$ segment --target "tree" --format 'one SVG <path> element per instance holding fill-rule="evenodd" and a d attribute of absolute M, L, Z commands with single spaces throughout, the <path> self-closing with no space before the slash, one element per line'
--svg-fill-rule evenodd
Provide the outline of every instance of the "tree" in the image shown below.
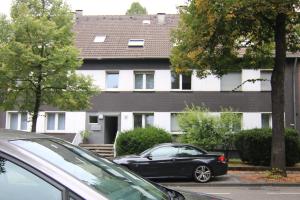
<path fill-rule="evenodd" d="M 0 30 L 6 29 L 7 31 L 0 34 L 5 35 L 4 39 L 0 40 L 0 81 L 1 103 L 2 109 L 17 109 L 23 112 L 31 112 L 32 120 L 31 132 L 36 132 L 36 124 L 41 105 L 48 105 L 60 108 L 66 110 L 78 110 L 83 109 L 89 106 L 89 101 L 91 96 L 97 93 L 98 89 L 92 86 L 92 80 L 88 77 L 81 76 L 76 74 L 76 70 L 81 64 L 78 51 L 75 47 L 72 29 L 73 25 L 73 16 L 68 7 L 60 0 L 15 0 L 12 6 L 11 13 L 11 19 L 9 21 L 2 17 L 0 21 Z"/>
<path fill-rule="evenodd" d="M 147 13 L 147 11 L 145 7 L 141 7 L 143 6 L 138 2 L 133 2 L 130 7 L 126 12 L 126 15 L 146 15 Z"/>
<path fill-rule="evenodd" d="M 175 44 L 172 50 L 171 61 L 173 67 L 176 72 L 183 72 L 189 69 L 196 69 L 198 77 L 204 77 L 210 74 L 215 74 L 221 76 L 232 70 L 239 70 L 243 68 L 273 68 L 271 82 L 272 90 L 271 94 L 272 100 L 272 124 L 273 128 L 272 135 L 272 157 L 271 167 L 281 169 L 282 175 L 286 175 L 285 168 L 284 123 L 284 75 L 286 56 L 286 51 L 296 52 L 300 47 L 299 21 L 300 16 L 297 10 L 300 6 L 300 0 L 191 0 L 186 8 L 181 10 L 178 29 L 173 34 L 173 41 Z"/>

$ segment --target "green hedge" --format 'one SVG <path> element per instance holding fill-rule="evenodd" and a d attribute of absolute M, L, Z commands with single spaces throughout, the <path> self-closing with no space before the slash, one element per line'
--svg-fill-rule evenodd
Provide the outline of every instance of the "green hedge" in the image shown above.
<path fill-rule="evenodd" d="M 153 127 L 149 127 L 145 128 L 137 128 L 133 130 L 125 132 L 120 133 L 119 137 L 117 139 L 116 148 L 117 154 L 118 156 L 123 155 L 134 154 L 138 154 L 151 147 L 152 147 L 157 144 L 164 143 L 168 143 L 172 142 L 172 140 L 171 135 L 167 132 L 165 130 Z"/>
<path fill-rule="evenodd" d="M 239 152 L 241 160 L 248 163 L 256 165 L 263 165 L 268 166 L 270 165 L 271 157 L 272 129 L 252 129 L 250 130 L 245 130 L 240 132 L 235 135 L 234 140 L 235 146 Z M 286 129 L 285 132 L 286 159 L 287 166 L 292 166 L 296 163 L 300 161 L 300 142 L 298 134 L 294 129 Z"/>

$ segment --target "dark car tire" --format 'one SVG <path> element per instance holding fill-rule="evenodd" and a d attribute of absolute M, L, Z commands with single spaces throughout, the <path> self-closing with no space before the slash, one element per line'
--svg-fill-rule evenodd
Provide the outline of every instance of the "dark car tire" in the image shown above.
<path fill-rule="evenodd" d="M 206 165 L 204 164 L 200 164 L 202 165 L 198 165 L 195 169 L 193 173 L 194 180 L 197 182 L 204 183 L 205 183 L 211 180 L 212 176 L 212 172 L 210 168 Z"/>

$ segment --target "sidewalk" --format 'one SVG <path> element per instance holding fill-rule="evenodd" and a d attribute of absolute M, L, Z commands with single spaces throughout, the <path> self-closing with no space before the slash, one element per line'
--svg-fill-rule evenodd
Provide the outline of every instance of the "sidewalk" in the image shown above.
<path fill-rule="evenodd" d="M 213 180 L 207 183 L 197 183 L 193 181 L 188 181 L 184 182 L 181 180 L 174 180 L 162 181 L 159 183 L 168 186 L 173 186 L 171 187 L 178 186 L 198 187 L 217 186 L 272 186 L 300 186 L 300 171 L 288 171 L 288 177 L 286 178 L 275 179 L 267 178 L 267 171 L 228 171 L 228 174 L 226 175 L 214 178 Z"/>

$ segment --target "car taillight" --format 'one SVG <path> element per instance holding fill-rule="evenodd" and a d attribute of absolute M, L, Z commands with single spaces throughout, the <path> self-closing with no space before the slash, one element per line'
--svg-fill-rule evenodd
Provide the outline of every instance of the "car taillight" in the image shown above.
<path fill-rule="evenodd" d="M 220 162 L 224 162 L 222 163 L 226 162 L 225 156 L 223 155 L 222 155 L 218 157 L 218 161 Z"/>

